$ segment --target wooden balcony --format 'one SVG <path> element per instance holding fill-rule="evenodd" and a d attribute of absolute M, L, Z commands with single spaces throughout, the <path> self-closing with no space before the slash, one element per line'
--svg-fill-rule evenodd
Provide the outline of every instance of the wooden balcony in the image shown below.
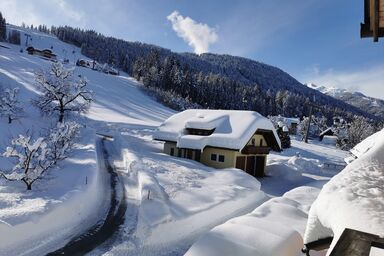
<path fill-rule="evenodd" d="M 270 148 L 268 147 L 263 147 L 251 145 L 246 145 L 241 152 L 243 154 L 254 154 L 252 155 L 259 154 L 269 154 Z"/>

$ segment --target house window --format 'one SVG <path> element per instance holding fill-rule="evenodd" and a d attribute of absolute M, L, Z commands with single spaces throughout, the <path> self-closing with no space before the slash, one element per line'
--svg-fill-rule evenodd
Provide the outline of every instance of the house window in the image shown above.
<path fill-rule="evenodd" d="M 178 157 L 181 157 L 182 153 L 181 149 L 178 149 Z"/>
<path fill-rule="evenodd" d="M 263 139 L 260 139 L 260 148 L 263 144 Z"/>
<path fill-rule="evenodd" d="M 211 161 L 217 161 L 217 155 L 215 154 L 211 154 Z"/>
<path fill-rule="evenodd" d="M 225 160 L 225 156 L 223 155 L 219 155 L 218 160 L 220 162 L 224 162 Z"/>
<path fill-rule="evenodd" d="M 252 139 L 252 140 L 251 144 L 254 145 L 255 145 L 255 139 Z"/>
<path fill-rule="evenodd" d="M 170 155 L 173 156 L 174 156 L 174 148 L 170 148 Z"/>

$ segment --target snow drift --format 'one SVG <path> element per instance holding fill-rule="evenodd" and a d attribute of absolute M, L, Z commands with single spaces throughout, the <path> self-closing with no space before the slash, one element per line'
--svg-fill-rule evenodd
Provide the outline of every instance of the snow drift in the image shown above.
<path fill-rule="evenodd" d="M 312 206 L 310 211 L 306 230 L 303 242 L 308 243 L 325 237 L 334 236 L 331 248 L 335 245 L 345 228 L 349 228 L 384 236 L 384 135 L 384 129 L 374 135 L 376 139 L 374 144 L 369 137 L 370 150 L 363 154 L 327 183 Z"/>
<path fill-rule="evenodd" d="M 303 244 L 302 236 L 304 232 L 309 207 L 319 193 L 320 189 L 311 185 L 296 188 L 286 193 L 281 197 L 271 199 L 255 209 L 252 213 L 232 219 L 221 225 L 216 227 L 206 234 L 201 237 L 189 250 L 185 256 L 198 256 L 202 255 L 207 256 L 235 255 L 270 256 L 294 256 L 299 255 Z M 313 184 L 316 186 L 321 184 Z"/>

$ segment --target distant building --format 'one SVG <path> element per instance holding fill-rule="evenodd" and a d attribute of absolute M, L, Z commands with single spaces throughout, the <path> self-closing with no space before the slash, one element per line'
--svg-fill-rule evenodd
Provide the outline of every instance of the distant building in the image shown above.
<path fill-rule="evenodd" d="M 266 157 L 271 149 L 277 151 L 281 151 L 281 143 L 273 125 L 268 119 L 253 111 L 217 110 L 190 109 L 176 114 L 167 119 L 158 129 L 153 137 L 155 140 L 164 141 L 164 152 L 170 155 L 192 159 L 215 168 L 229 168 L 234 167 L 245 171 L 254 176 L 264 176 L 264 172 L 266 163 Z"/>
<path fill-rule="evenodd" d="M 28 53 L 28 54 L 40 56 L 47 59 L 56 60 L 57 55 L 55 54 L 49 49 L 40 50 L 35 48 L 31 46 L 26 49 Z"/>
<path fill-rule="evenodd" d="M 332 128 L 327 128 L 327 129 L 321 132 L 319 136 L 319 140 L 322 141 L 325 136 L 331 136 L 335 135 L 335 133 Z"/>

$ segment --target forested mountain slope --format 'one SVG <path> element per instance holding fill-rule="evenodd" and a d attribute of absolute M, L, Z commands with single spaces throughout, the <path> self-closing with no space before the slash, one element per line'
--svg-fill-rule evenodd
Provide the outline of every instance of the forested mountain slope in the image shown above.
<path fill-rule="evenodd" d="M 167 49 L 152 45 L 135 42 L 129 42 L 119 39 L 104 36 L 94 31 L 85 31 L 67 27 L 52 27 L 50 32 L 56 35 L 59 39 L 79 46 L 83 54 L 98 61 L 111 64 L 127 72 L 139 80 L 163 102 L 176 109 L 182 109 L 193 107 L 232 109 L 245 109 L 254 110 L 266 115 L 304 116 L 309 114 L 309 103 L 314 102 L 321 107 L 317 113 L 330 118 L 336 115 L 343 116 L 347 119 L 352 119 L 354 115 L 359 115 L 376 120 L 380 118 L 363 110 L 303 85 L 287 73 L 278 68 L 259 62 L 244 58 L 227 55 L 209 54 L 198 55 L 190 53 L 174 53 Z"/>

